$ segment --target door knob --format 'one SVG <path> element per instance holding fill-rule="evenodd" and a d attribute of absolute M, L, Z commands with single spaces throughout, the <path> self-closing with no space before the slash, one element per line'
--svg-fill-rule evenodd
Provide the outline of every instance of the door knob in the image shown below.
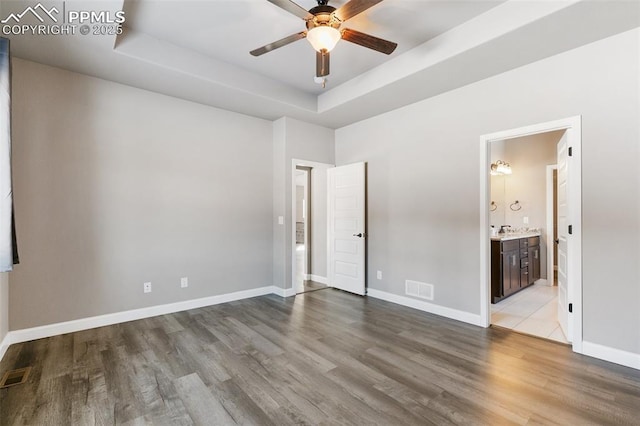
<path fill-rule="evenodd" d="M 353 236 L 360 238 L 361 238 L 365 235 L 363 233 L 359 233 L 357 234 L 353 234 Z"/>
<path fill-rule="evenodd" d="M 557 240 L 554 240 L 555 244 L 559 244 L 559 239 L 555 239 Z"/>

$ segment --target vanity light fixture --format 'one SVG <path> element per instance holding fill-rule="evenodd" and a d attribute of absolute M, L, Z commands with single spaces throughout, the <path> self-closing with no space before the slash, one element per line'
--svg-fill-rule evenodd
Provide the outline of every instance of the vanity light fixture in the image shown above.
<path fill-rule="evenodd" d="M 490 170 L 490 174 L 493 175 L 510 175 L 512 174 L 512 170 L 509 164 L 501 160 L 497 160 L 496 162 L 491 164 Z"/>

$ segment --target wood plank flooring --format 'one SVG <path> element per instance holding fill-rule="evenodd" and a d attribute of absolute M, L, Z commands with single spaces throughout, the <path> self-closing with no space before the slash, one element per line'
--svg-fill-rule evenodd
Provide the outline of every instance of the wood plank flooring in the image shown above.
<path fill-rule="evenodd" d="M 296 294 L 325 289 L 329 286 L 312 280 L 305 280 L 300 282 L 299 282 L 296 289 Z"/>
<path fill-rule="evenodd" d="M 384 302 L 327 289 L 284 299 L 272 295 L 12 345 L 0 364 L 0 372 L 32 365 L 33 369 L 27 383 L 0 391 L 0 425 L 130 425 L 325 424 L 357 425 L 546 424 L 577 425 L 640 424 L 640 372 L 573 353 L 567 346 L 499 329 L 483 329 Z"/>

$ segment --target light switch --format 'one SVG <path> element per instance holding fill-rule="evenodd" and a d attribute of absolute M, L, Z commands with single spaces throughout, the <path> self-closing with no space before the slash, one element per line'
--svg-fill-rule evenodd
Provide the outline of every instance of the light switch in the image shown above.
<path fill-rule="evenodd" d="M 529 217 L 525 217 L 527 216 L 523 217 L 523 223 L 525 224 L 529 224 Z"/>
<path fill-rule="evenodd" d="M 278 216 L 278 223 L 279 225 L 283 225 L 284 223 L 284 217 L 282 216 Z"/>

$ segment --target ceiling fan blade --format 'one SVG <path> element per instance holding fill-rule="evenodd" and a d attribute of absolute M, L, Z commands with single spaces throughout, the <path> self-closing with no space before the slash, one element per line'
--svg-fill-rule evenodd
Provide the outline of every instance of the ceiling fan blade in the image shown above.
<path fill-rule="evenodd" d="M 296 41 L 306 37 L 306 32 L 302 31 L 304 32 L 297 33 L 289 36 L 256 49 L 253 50 L 249 53 L 254 56 L 259 56 L 281 47 L 282 47 Z"/>
<path fill-rule="evenodd" d="M 397 43 L 392 42 L 379 38 L 351 29 L 344 29 L 342 32 L 342 39 L 379 52 L 389 55 L 396 49 Z"/>
<path fill-rule="evenodd" d="M 316 77 L 323 77 L 329 75 L 330 71 L 330 52 L 324 50 L 320 52 L 316 52 Z"/>
<path fill-rule="evenodd" d="M 303 8 L 297 4 L 292 1 L 288 0 L 267 0 L 277 6 L 297 16 L 306 21 L 312 19 L 313 15 Z"/>
<path fill-rule="evenodd" d="M 363 12 L 373 6 L 381 2 L 383 0 L 351 0 L 336 10 L 333 14 L 339 18 L 343 22 Z"/>

